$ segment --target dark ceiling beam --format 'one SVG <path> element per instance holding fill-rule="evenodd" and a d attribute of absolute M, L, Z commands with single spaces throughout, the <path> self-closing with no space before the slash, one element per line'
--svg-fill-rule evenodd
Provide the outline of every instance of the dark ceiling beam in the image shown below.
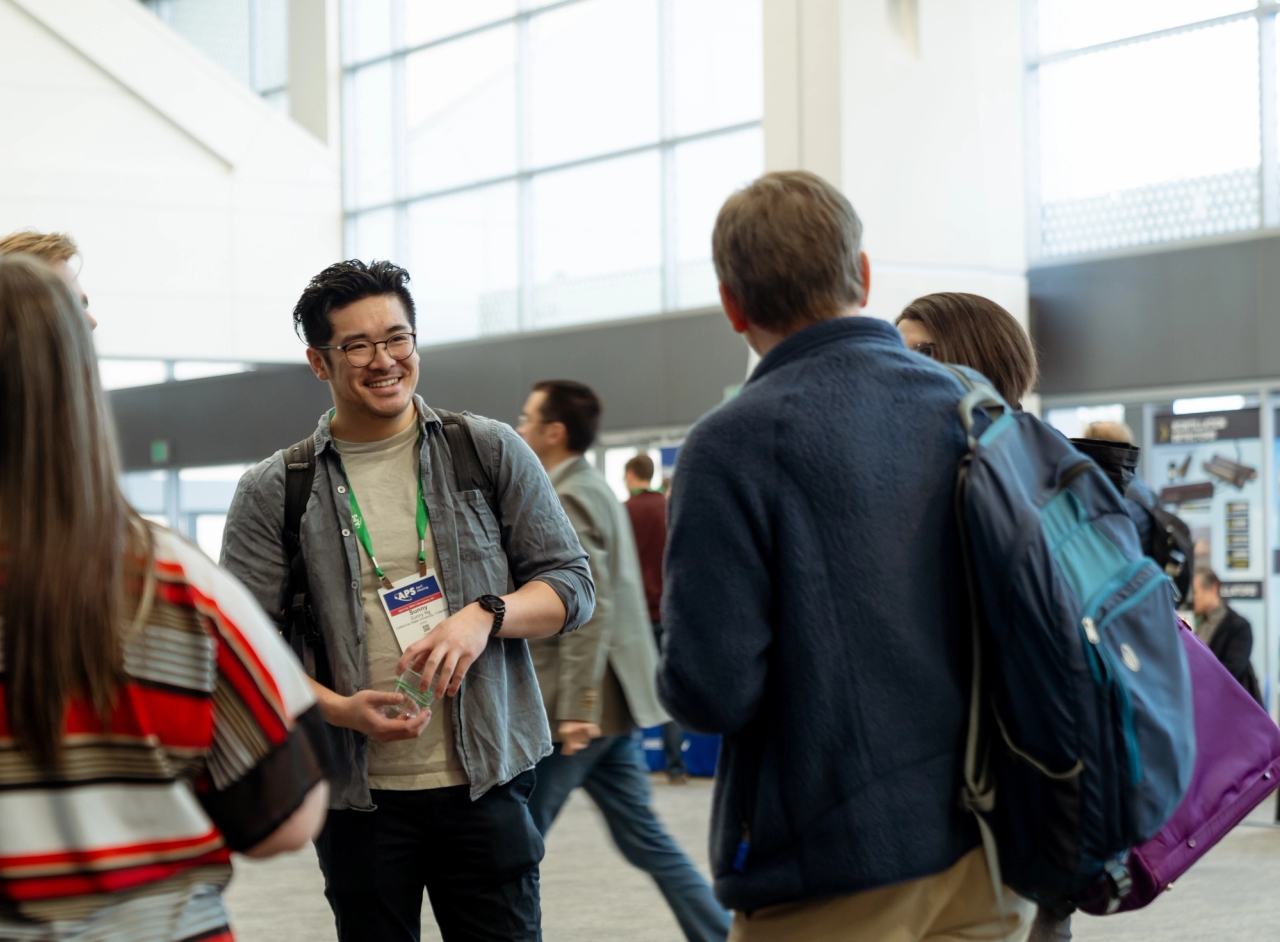
<path fill-rule="evenodd" d="M 1273 234 L 1201 244 L 1177 244 L 1130 255 L 1047 266 L 1029 271 L 1032 334 L 1040 354 L 1042 395 L 1059 395 L 1280 377 L 1280 237 Z"/>
<path fill-rule="evenodd" d="M 605 403 L 602 432 L 690 425 L 724 398 L 726 388 L 743 381 L 747 360 L 745 344 L 729 328 L 722 313 L 717 309 L 689 314 L 646 318 L 423 348 L 418 390 L 429 403 L 457 411 L 465 410 L 513 423 L 534 381 L 551 378 L 576 379 L 594 387 Z M 258 461 L 304 437 L 332 404 L 327 385 L 317 380 L 306 365 L 265 367 L 252 372 L 114 391 L 111 395 L 125 470 L 202 466 Z M 167 442 L 168 460 L 152 463 L 152 443 Z"/>

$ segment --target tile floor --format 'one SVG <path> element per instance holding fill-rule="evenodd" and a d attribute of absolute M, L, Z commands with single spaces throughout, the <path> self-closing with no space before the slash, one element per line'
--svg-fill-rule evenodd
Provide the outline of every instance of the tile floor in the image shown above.
<path fill-rule="evenodd" d="M 1274 804 L 1269 800 L 1163 897 L 1139 913 L 1103 918 L 1076 916 L 1074 930 L 1078 942 L 1239 942 L 1280 938 L 1280 830 L 1270 826 Z M 680 931 L 650 879 L 626 863 L 613 846 L 601 817 L 585 794 L 576 793 L 549 835 L 542 873 L 544 935 L 551 942 L 680 942 Z M 237 876 L 227 896 L 239 942 L 328 942 L 335 939 L 331 914 L 322 894 L 322 881 L 310 848 L 296 854 L 264 862 L 237 861 Z M 708 813 L 711 799 L 710 781 L 696 780 L 685 786 L 654 785 L 654 805 L 673 833 L 704 871 Z M 423 940 L 439 940 L 428 906 L 423 913 Z"/>

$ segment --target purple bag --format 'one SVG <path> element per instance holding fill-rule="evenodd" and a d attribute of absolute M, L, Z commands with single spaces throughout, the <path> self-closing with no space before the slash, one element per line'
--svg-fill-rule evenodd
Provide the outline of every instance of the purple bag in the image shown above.
<path fill-rule="evenodd" d="M 1194 702 L 1197 751 L 1192 779 L 1183 801 L 1163 828 L 1152 838 L 1130 852 L 1126 866 L 1077 899 L 1080 910 L 1096 915 L 1135 910 L 1147 906 L 1239 823 L 1280 784 L 1280 728 L 1180 619 L 1180 633 L 1190 669 Z"/>

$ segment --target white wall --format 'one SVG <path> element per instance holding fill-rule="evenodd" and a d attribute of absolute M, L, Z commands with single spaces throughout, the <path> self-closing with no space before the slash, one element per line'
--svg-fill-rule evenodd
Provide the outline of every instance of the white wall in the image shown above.
<path fill-rule="evenodd" d="M 1023 156 L 1021 0 L 765 0 L 766 164 L 769 170 L 797 167 L 814 170 L 841 186 L 864 221 L 864 245 L 873 266 L 868 314 L 891 319 L 913 298 L 937 290 L 969 291 L 993 298 L 1026 324 L 1027 305 Z"/>
<path fill-rule="evenodd" d="M 302 346 L 293 336 L 288 313 L 308 278 L 341 254 L 340 178 L 336 153 L 281 115 L 198 53 L 132 0 L 0 0 L 0 215 L 0 235 L 24 227 L 71 232 L 83 250 L 82 282 L 100 326 L 95 336 L 101 355 L 265 361 L 302 359 Z"/>

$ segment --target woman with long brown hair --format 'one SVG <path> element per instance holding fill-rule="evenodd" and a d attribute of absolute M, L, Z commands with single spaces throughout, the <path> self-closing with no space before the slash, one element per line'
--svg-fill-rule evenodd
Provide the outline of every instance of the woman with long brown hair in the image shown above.
<path fill-rule="evenodd" d="M 242 588 L 187 542 L 139 518 L 119 491 L 112 426 L 85 315 L 64 282 L 53 270 L 28 255 L 0 256 L 0 689 L 0 938 L 20 940 L 230 940 L 220 894 L 230 877 L 230 849 L 263 856 L 299 847 L 319 828 L 327 796 L 313 739 L 315 710 L 306 681 L 269 621 Z"/>

